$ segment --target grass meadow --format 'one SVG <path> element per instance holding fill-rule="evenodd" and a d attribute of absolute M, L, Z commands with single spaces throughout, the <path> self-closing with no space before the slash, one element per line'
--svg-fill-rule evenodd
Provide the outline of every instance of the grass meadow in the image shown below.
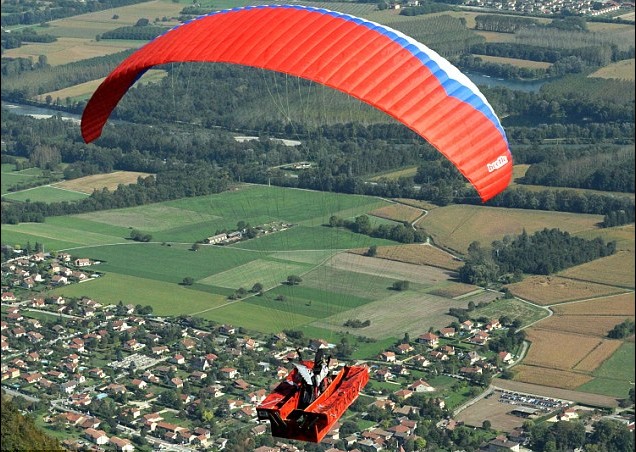
<path fill-rule="evenodd" d="M 4 199 L 20 202 L 35 202 L 35 201 L 47 203 L 62 202 L 71 202 L 80 200 L 88 197 L 88 194 L 80 192 L 56 187 L 56 186 L 45 185 L 8 194 L 3 196 Z"/>

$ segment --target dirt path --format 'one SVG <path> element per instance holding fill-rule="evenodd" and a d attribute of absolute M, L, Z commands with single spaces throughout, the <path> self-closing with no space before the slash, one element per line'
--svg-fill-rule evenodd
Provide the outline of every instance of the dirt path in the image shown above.
<path fill-rule="evenodd" d="M 618 400 L 613 397 L 575 391 L 532 384 L 496 378 L 492 380 L 492 387 L 519 392 L 572 401 L 582 404 L 597 407 L 616 408 L 618 405 Z"/>

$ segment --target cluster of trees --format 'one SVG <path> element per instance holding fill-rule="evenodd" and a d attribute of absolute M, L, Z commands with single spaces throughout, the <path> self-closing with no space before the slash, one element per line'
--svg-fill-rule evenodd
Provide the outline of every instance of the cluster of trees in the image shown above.
<path fill-rule="evenodd" d="M 517 43 L 502 43 L 488 42 L 471 45 L 470 52 L 474 54 L 513 58 L 552 63 L 556 63 L 568 57 L 575 57 L 580 59 L 585 65 L 596 66 L 604 65 L 613 61 L 628 59 L 634 57 L 634 49 L 622 51 L 616 47 L 606 46 L 583 47 L 577 48 L 562 48 L 544 47 L 536 45 Z"/>
<path fill-rule="evenodd" d="M 523 273 L 547 275 L 557 272 L 561 270 L 613 254 L 616 249 L 616 242 L 605 243 L 601 237 L 591 240 L 571 236 L 568 232 L 548 228 L 536 232 L 531 236 L 524 230 L 522 234 L 514 238 L 507 237 L 503 240 L 493 242 L 491 251 L 484 250 L 477 241 L 470 244 L 465 264 L 459 271 L 459 277 L 462 282 L 485 286 L 497 282 L 508 282 L 519 280 Z"/>
<path fill-rule="evenodd" d="M 152 235 L 143 232 L 135 229 L 133 229 L 130 233 L 130 238 L 135 241 L 142 242 L 150 242 L 152 239 Z"/>
<path fill-rule="evenodd" d="M 7 399 L 3 393 L 1 399 L 1 426 L 0 430 L 2 449 L 4 451 L 48 450 L 61 452 L 65 450 L 57 440 L 43 433 L 35 424 L 34 420 L 21 414 L 19 410 L 14 403 Z"/>
<path fill-rule="evenodd" d="M 593 431 L 588 434 L 582 421 L 559 421 L 552 424 L 544 422 L 536 424 L 529 420 L 525 426 L 530 433 L 530 446 L 533 451 L 544 452 L 558 450 L 576 450 L 582 448 L 586 451 L 595 451 L 616 452 L 634 450 L 634 436 L 625 424 L 615 420 L 602 419 L 592 424 Z"/>
<path fill-rule="evenodd" d="M 45 55 L 41 55 L 36 62 L 29 58 L 7 58 L 3 57 L 1 60 L 1 73 L 3 77 L 9 77 L 16 76 L 24 72 L 31 71 L 36 71 L 49 66 L 47 57 Z"/>
<path fill-rule="evenodd" d="M 629 336 L 633 335 L 635 331 L 635 325 L 634 321 L 630 319 L 627 319 L 613 327 L 608 333 L 607 337 L 614 339 L 622 339 Z"/>
<path fill-rule="evenodd" d="M 24 42 L 39 43 L 50 43 L 58 40 L 55 36 L 48 34 L 39 34 L 34 30 L 30 28 L 20 30 L 14 30 L 9 32 L 2 30 L 1 37 L 1 44 L 2 50 L 17 48 L 21 47 Z"/>
<path fill-rule="evenodd" d="M 451 10 L 451 7 L 446 4 L 440 3 L 428 3 L 417 6 L 401 8 L 400 11 L 400 15 L 407 16 L 417 16 L 421 15 L 437 13 Z M 382 1 L 382 6 L 378 5 L 378 9 L 384 9 L 388 8 L 388 3 Z"/>
<path fill-rule="evenodd" d="M 605 228 L 623 225 L 635 222 L 634 221 L 634 209 L 632 208 L 631 212 L 623 210 L 615 211 L 610 212 L 604 216 L 604 221 L 600 224 Z"/>
<path fill-rule="evenodd" d="M 593 189 L 603 191 L 608 191 L 634 193 L 634 173 L 635 159 L 633 148 L 627 147 L 613 147 L 593 146 L 577 147 L 572 149 L 556 146 L 552 155 L 537 156 L 522 178 L 516 181 L 523 184 Z"/>
<path fill-rule="evenodd" d="M 396 241 L 402 243 L 424 242 L 426 238 L 422 231 L 413 229 L 409 224 L 397 224 L 393 226 L 383 224 L 374 228 L 368 216 L 364 215 L 357 216 L 353 221 L 340 218 L 334 215 L 330 217 L 328 225 L 333 228 L 336 227 L 344 227 L 356 233 L 367 235 L 378 238 L 382 238 Z"/>
<path fill-rule="evenodd" d="M 99 39 L 115 39 L 138 40 L 151 40 L 162 34 L 168 30 L 169 27 L 155 26 L 148 24 L 147 19 L 142 23 L 138 23 L 134 26 L 121 27 L 116 29 L 105 32 L 98 36 Z"/>
<path fill-rule="evenodd" d="M 3 76 L 1 90 L 3 100 L 38 105 L 29 100 L 37 95 L 105 77 L 127 56 L 133 51 L 127 50 L 118 53 L 97 57 L 57 66 L 51 66 L 47 64 L 46 56 L 42 55 L 38 59 L 38 64 L 36 68 L 29 60 L 16 65 L 14 60 L 2 58 L 3 70 Z M 81 113 L 87 101 L 71 101 L 66 99 L 59 105 L 70 112 Z M 5 72 L 5 64 L 9 65 Z"/>
<path fill-rule="evenodd" d="M 342 324 L 346 327 L 357 328 L 363 328 L 371 325 L 371 321 L 367 319 L 367 320 L 363 321 L 356 319 L 350 319 L 346 321 Z"/>
<path fill-rule="evenodd" d="M 513 80 L 524 80 L 563 76 L 567 74 L 577 74 L 582 72 L 586 67 L 585 62 L 579 57 L 573 56 L 569 56 L 562 58 L 546 69 L 540 68 L 521 67 L 510 64 L 502 64 L 487 62 L 477 56 L 469 55 L 465 55 L 455 61 L 459 68 L 469 71 L 473 71 L 499 78 Z"/>
<path fill-rule="evenodd" d="M 509 15 L 501 15 L 490 14 L 486 15 L 479 15 L 475 16 L 475 29 L 481 31 L 487 31 L 503 33 L 514 33 L 521 28 L 538 25 L 538 21 L 535 19 Z"/>

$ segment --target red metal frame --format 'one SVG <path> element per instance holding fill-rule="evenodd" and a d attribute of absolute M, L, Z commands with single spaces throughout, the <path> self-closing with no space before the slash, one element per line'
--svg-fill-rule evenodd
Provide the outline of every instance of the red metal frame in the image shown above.
<path fill-rule="evenodd" d="M 258 420 L 269 420 L 273 436 L 302 441 L 313 442 L 320 442 L 338 420 L 356 399 L 361 389 L 367 384 L 369 377 L 368 368 L 364 366 L 345 366 L 335 377 L 325 390 L 310 405 L 303 409 L 297 407 L 300 401 L 302 378 L 294 368 L 288 375 L 257 408 Z M 314 363 L 306 360 L 303 364 L 312 369 Z"/>

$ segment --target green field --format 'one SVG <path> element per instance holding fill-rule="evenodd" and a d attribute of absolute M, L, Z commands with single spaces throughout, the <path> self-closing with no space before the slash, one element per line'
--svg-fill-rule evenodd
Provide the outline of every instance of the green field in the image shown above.
<path fill-rule="evenodd" d="M 227 302 L 226 297 L 220 295 L 210 294 L 168 282 L 150 281 L 138 277 L 111 273 L 104 276 L 84 283 L 71 285 L 53 290 L 51 294 L 57 294 L 67 297 L 90 297 L 104 304 L 117 304 L 121 301 L 125 304 L 140 304 L 144 306 L 149 305 L 153 307 L 153 314 L 162 316 L 194 314 L 212 308 L 221 306 Z"/>
<path fill-rule="evenodd" d="M 635 366 L 635 344 L 632 342 L 625 342 L 618 350 L 597 369 L 593 373 L 595 379 L 577 388 L 578 391 L 607 395 L 619 398 L 627 398 L 630 388 L 632 388 L 635 380 L 634 370 Z"/>
<path fill-rule="evenodd" d="M 10 192 L 9 189 L 24 184 L 44 184 L 50 182 L 49 178 L 44 176 L 43 170 L 36 168 L 28 168 L 17 172 L 15 164 L 1 164 L 1 193 L 3 198 L 7 195 L 12 197 L 18 194 Z M 31 198 L 32 201 L 39 201 L 35 194 Z M 14 198 L 18 200 L 24 200 L 22 199 Z"/>
<path fill-rule="evenodd" d="M 297 328 L 333 337 L 347 335 L 341 324 L 370 303 L 381 302 L 383 307 L 401 314 L 391 321 L 391 329 L 382 328 L 372 335 L 383 342 L 425 324 L 428 307 L 413 318 L 394 306 L 405 307 L 419 299 L 448 303 L 456 302 L 426 294 L 431 288 L 448 284 L 448 279 L 418 283 L 420 276 L 413 276 L 408 296 L 391 291 L 392 283 L 405 277 L 394 268 L 392 261 L 380 259 L 368 261 L 362 267 L 348 255 L 336 256 L 340 250 L 395 243 L 324 226 L 331 214 L 350 219 L 388 203 L 377 198 L 258 186 L 243 186 L 239 189 L 216 195 L 185 199 L 131 208 L 96 212 L 72 216 L 48 218 L 46 222 L 2 226 L 3 240 L 9 243 L 43 242 L 45 250 L 69 250 L 74 256 L 88 258 L 96 263 L 87 271 L 98 272 L 103 276 L 87 282 L 55 289 L 53 293 L 77 297 L 88 296 L 103 303 L 151 305 L 156 315 L 187 314 L 266 332 Z M 201 245 L 196 252 L 192 250 L 192 243 L 216 233 L 218 227 L 234 228 L 239 220 L 259 225 L 271 222 L 288 223 L 295 226 L 228 246 Z M 261 295 L 248 293 L 239 301 L 229 298 L 240 288 L 249 291 L 255 283 L 261 283 L 266 291 Z M 129 237 L 132 228 L 151 233 L 153 241 L 146 243 L 132 241 Z M 377 353 L 378 344 L 368 341 L 360 350 L 360 354 Z M 293 274 L 301 276 L 302 282 L 296 286 L 285 285 L 287 277 Z M 436 310 L 433 323 L 448 319 Z M 187 286 L 182 285 L 185 278 L 193 278 L 194 284 Z"/>
<path fill-rule="evenodd" d="M 88 197 L 89 195 L 79 192 L 67 190 L 51 186 L 45 185 L 8 194 L 3 196 L 4 199 L 21 202 L 25 202 L 29 201 L 34 202 L 42 202 L 46 203 L 61 202 L 68 202 L 77 201 Z"/>

